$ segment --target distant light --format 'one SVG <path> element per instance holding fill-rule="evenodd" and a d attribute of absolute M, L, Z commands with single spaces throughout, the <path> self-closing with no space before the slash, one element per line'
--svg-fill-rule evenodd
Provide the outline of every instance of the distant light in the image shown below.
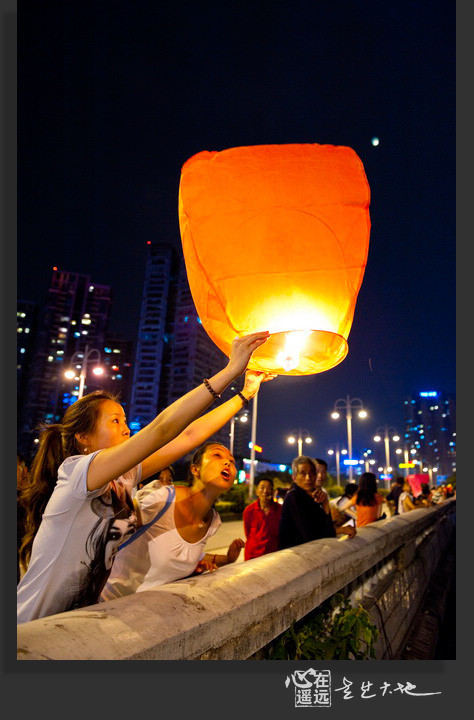
<path fill-rule="evenodd" d="M 437 397 L 438 393 L 435 391 L 423 391 L 425 392 L 420 392 L 419 395 L 421 397 Z"/>
<path fill-rule="evenodd" d="M 345 455 L 346 453 L 347 455 L 347 451 L 348 450 L 345 449 L 341 450 L 341 454 Z"/>
<path fill-rule="evenodd" d="M 392 439 L 393 439 L 394 442 L 398 442 L 400 439 L 401 438 L 397 435 L 394 435 Z"/>
<path fill-rule="evenodd" d="M 428 472 L 428 468 L 426 466 L 424 469 L 423 467 L 423 472 Z"/>
<path fill-rule="evenodd" d="M 352 466 L 360 464 L 359 463 L 359 461 L 350 459 L 346 459 L 342 461 L 344 465 L 348 465 Z"/>
<path fill-rule="evenodd" d="M 403 453 L 402 452 L 402 451 L 399 447 L 397 450 L 396 448 L 396 453 L 399 454 Z"/>
<path fill-rule="evenodd" d="M 147 245 L 150 245 L 151 243 L 151 241 L 147 241 Z"/>
<path fill-rule="evenodd" d="M 284 472 L 285 472 L 287 468 L 286 465 L 280 464 L 279 467 L 279 471 Z"/>
<path fill-rule="evenodd" d="M 94 375 L 99 376 L 103 375 L 104 371 L 105 370 L 101 367 L 94 367 L 92 371 Z"/>
<path fill-rule="evenodd" d="M 415 449 L 411 449 L 410 452 L 412 454 L 416 454 L 416 450 Z"/>
<path fill-rule="evenodd" d="M 361 410 L 358 414 L 360 418 L 366 418 L 368 413 L 364 410 Z"/>
<path fill-rule="evenodd" d="M 372 465 L 374 465 L 376 461 L 374 459 L 370 459 L 372 460 L 369 460 L 369 464 Z"/>
<path fill-rule="evenodd" d="M 364 464 L 364 460 L 359 460 L 359 464 L 363 465 Z"/>
<path fill-rule="evenodd" d="M 338 419 L 339 417 L 339 413 L 335 411 L 335 413 L 334 411 L 331 415 L 331 417 L 334 419 Z"/>
<path fill-rule="evenodd" d="M 381 441 L 381 437 L 379 435 L 375 435 L 377 436 L 373 436 L 375 437 L 373 438 L 375 442 L 377 442 Z"/>
<path fill-rule="evenodd" d="M 94 286 L 92 284 L 89 288 L 89 292 L 92 292 L 94 290 Z"/>
<path fill-rule="evenodd" d="M 66 370 L 64 374 L 67 379 L 72 379 L 76 376 L 75 375 L 74 371 L 70 370 L 67 371 Z"/>
<path fill-rule="evenodd" d="M 246 475 L 245 470 L 239 470 L 238 476 L 239 478 L 239 482 L 244 482 L 246 478 Z"/>
<path fill-rule="evenodd" d="M 312 438 L 308 437 L 306 437 L 305 440 L 306 443 L 310 444 L 312 442 Z"/>
<path fill-rule="evenodd" d="M 433 472 L 437 472 L 438 470 L 438 468 L 436 467 L 434 467 L 432 468 Z"/>
<path fill-rule="evenodd" d="M 58 268 L 55 266 L 53 267 L 53 271 L 57 271 Z"/>
<path fill-rule="evenodd" d="M 390 466 L 388 468 L 387 466 L 387 471 L 390 472 L 391 472 L 393 468 Z"/>
<path fill-rule="evenodd" d="M 243 415 L 240 418 L 239 417 L 240 421 L 244 423 L 248 421 L 248 419 L 247 415 Z"/>
<path fill-rule="evenodd" d="M 331 449 L 327 451 L 328 456 L 329 455 L 333 455 L 334 454 L 334 450 Z"/>
<path fill-rule="evenodd" d="M 39 439 L 37 438 L 35 438 L 34 441 L 34 443 L 39 443 Z"/>
<path fill-rule="evenodd" d="M 383 471 L 383 467 L 378 467 L 378 471 L 381 472 Z"/>
<path fill-rule="evenodd" d="M 289 437 L 287 438 L 289 439 L 287 439 L 290 444 L 294 444 L 296 441 L 295 437 L 291 436 Z"/>
<path fill-rule="evenodd" d="M 371 140 L 371 142 L 374 147 L 379 145 L 380 141 L 378 137 L 373 137 Z"/>
<path fill-rule="evenodd" d="M 75 332 L 74 335 L 76 337 L 80 337 L 80 332 Z"/>

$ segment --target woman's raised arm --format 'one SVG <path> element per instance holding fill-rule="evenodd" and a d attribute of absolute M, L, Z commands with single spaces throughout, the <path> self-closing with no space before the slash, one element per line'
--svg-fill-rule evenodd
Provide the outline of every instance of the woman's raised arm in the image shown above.
<path fill-rule="evenodd" d="M 226 402 L 192 422 L 189 426 L 175 438 L 143 461 L 142 466 L 142 478 L 145 479 L 153 475 L 162 469 L 172 464 L 195 448 L 201 445 L 220 429 L 238 412 L 242 409 L 244 402 L 238 394 Z M 261 372 L 247 370 L 245 382 L 242 393 L 249 401 L 258 391 L 261 383 L 273 379 L 274 375 Z"/>
<path fill-rule="evenodd" d="M 87 478 L 88 490 L 98 489 L 144 460 L 176 437 L 198 416 L 212 403 L 212 395 L 205 385 L 201 384 L 169 406 L 144 428 L 123 443 L 103 450 L 94 457 L 89 466 Z M 268 339 L 270 333 L 266 331 L 249 335 L 233 340 L 229 362 L 225 368 L 209 379 L 210 386 L 218 395 L 245 370 L 253 352 Z"/>

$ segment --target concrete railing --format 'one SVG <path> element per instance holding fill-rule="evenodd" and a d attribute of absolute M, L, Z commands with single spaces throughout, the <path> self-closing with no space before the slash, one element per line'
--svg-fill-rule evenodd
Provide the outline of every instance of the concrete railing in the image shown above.
<path fill-rule="evenodd" d="M 428 509 L 420 509 L 361 528 L 354 539 L 323 539 L 222 568 L 217 572 L 182 580 L 112 601 L 32 621 L 18 626 L 18 659 L 101 660 L 247 659 L 258 656 L 258 651 L 290 626 L 337 592 L 341 591 L 364 603 L 381 632 L 376 651 L 378 659 L 395 657 L 454 529 L 456 504 L 454 499 Z"/>

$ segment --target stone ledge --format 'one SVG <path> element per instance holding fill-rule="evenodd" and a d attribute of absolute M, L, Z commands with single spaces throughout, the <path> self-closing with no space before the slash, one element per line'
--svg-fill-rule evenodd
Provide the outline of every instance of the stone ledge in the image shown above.
<path fill-rule="evenodd" d="M 455 511 L 455 501 L 448 501 L 433 508 L 415 510 L 405 516 L 397 516 L 360 529 L 354 539 L 322 539 L 232 566 L 223 567 L 216 573 L 182 580 L 108 602 L 32 621 L 18 626 L 18 659 L 95 660 L 150 659 L 156 660 L 185 659 L 246 659 L 326 599 L 371 568 Z"/>

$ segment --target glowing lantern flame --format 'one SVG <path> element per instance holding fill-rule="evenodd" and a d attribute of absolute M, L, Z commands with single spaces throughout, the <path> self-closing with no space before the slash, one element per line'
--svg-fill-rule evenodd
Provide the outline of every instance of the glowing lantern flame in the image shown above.
<path fill-rule="evenodd" d="M 300 353 L 307 339 L 311 335 L 311 331 L 294 331 L 286 334 L 286 337 L 284 350 L 277 354 L 276 359 L 278 364 L 280 364 L 287 373 L 297 368 L 300 363 Z"/>
<path fill-rule="evenodd" d="M 249 368 L 281 374 L 302 375 L 322 372 L 340 363 L 348 353 L 347 341 L 367 260 L 370 226 L 369 209 L 370 191 L 362 163 L 354 151 L 347 147 L 312 144 L 291 144 L 239 147 L 216 152 L 199 152 L 183 165 L 179 190 L 179 223 L 190 290 L 203 327 L 219 348 L 228 356 L 234 337 L 262 330 L 270 330 L 270 339 L 253 354 Z"/>

